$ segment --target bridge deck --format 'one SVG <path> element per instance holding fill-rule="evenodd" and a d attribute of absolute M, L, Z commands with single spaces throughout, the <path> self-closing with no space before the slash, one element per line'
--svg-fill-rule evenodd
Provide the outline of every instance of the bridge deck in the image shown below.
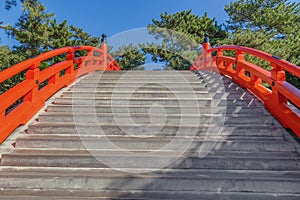
<path fill-rule="evenodd" d="M 38 199 L 45 197 L 56 199 L 67 199 L 100 197 L 110 199 L 257 199 L 300 199 L 300 158 L 295 148 L 295 144 L 285 139 L 286 131 L 265 109 L 263 104 L 251 94 L 234 84 L 228 79 L 215 74 L 201 72 L 197 74 L 187 71 L 137 71 L 135 72 L 99 72 L 86 76 L 59 97 L 55 98 L 54 102 L 47 107 L 47 111 L 39 115 L 38 121 L 29 126 L 28 133 L 17 138 L 15 150 L 2 156 L 0 170 L 0 195 L 13 199 Z"/>

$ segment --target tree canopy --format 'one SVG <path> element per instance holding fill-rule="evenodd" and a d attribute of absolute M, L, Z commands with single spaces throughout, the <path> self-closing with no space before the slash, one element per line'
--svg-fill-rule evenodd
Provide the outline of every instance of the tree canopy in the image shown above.
<path fill-rule="evenodd" d="M 147 26 L 149 33 L 157 39 L 162 41 L 161 44 L 151 43 L 153 44 L 144 44 L 140 45 L 144 52 L 151 55 L 154 62 L 161 62 L 165 63 L 166 67 L 179 70 L 182 69 L 188 69 L 193 61 L 200 53 L 199 48 L 206 32 L 212 36 L 212 43 L 215 44 L 226 37 L 226 32 L 222 29 L 221 25 L 218 25 L 215 19 L 210 19 L 206 13 L 201 17 L 192 13 L 192 10 L 190 10 L 174 13 L 176 14 L 170 14 L 166 12 L 160 15 L 160 20 L 153 19 L 151 24 Z"/>
<path fill-rule="evenodd" d="M 36 56 L 46 51 L 47 51 L 66 46 L 87 45 L 95 46 L 99 45 L 100 41 L 100 37 L 93 37 L 89 34 L 85 32 L 81 29 L 72 25 L 68 25 L 66 20 L 58 24 L 53 13 L 47 13 L 44 5 L 37 1 L 28 0 L 24 0 L 23 5 L 23 12 L 15 25 L 8 25 L 3 27 L 7 32 L 9 36 L 14 38 L 21 44 L 14 48 L 21 50 L 28 57 Z"/>
<path fill-rule="evenodd" d="M 83 29 L 67 24 L 67 20 L 58 24 L 53 13 L 47 13 L 45 6 L 41 4 L 38 0 L 21 0 L 23 12 L 17 21 L 14 25 L 2 25 L 1 28 L 7 30 L 8 36 L 17 40 L 19 44 L 10 48 L 6 46 L 0 46 L 0 71 L 1 71 L 23 60 L 37 56 L 47 51 L 67 46 L 76 46 L 83 45 L 98 46 L 100 43 L 100 37 L 93 37 L 88 33 L 84 32 Z M 23 73 L 22 73 L 0 84 L 0 93 L 20 82 L 25 78 Z M 7 11 L 17 4 L 17 0 L 7 0 L 5 4 Z M 59 57 L 49 61 L 52 64 L 65 59 L 63 57 Z M 43 62 L 39 68 L 43 69 L 49 66 L 48 62 Z"/>
<path fill-rule="evenodd" d="M 145 53 L 140 50 L 139 49 L 138 47 L 132 44 L 130 44 L 121 47 L 111 53 L 112 55 L 118 63 L 121 69 L 124 70 L 140 70 L 144 69 L 142 65 L 146 64 L 145 63 L 146 59 Z"/>
<path fill-rule="evenodd" d="M 275 55 L 299 66 L 300 64 L 300 53 L 299 49 L 300 39 L 300 3 L 293 2 L 285 0 L 237 0 L 225 6 L 225 10 L 228 14 L 229 18 L 226 25 L 227 30 L 231 33 L 229 37 L 221 42 L 224 44 L 231 44 L 245 46 L 261 50 L 268 53 Z M 248 58 L 248 60 L 257 64 L 269 70 L 270 66 L 258 59 L 252 58 Z M 289 81 L 300 88 L 300 80 L 289 74 L 287 75 L 288 81 Z"/>

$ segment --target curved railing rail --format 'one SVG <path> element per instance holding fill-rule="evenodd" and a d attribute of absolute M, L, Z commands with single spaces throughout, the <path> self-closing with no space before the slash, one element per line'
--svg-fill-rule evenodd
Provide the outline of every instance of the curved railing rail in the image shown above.
<path fill-rule="evenodd" d="M 0 95 L 0 143 L 2 143 L 17 127 L 26 123 L 44 106 L 46 100 L 48 99 L 60 89 L 71 84 L 80 76 L 99 70 L 121 70 L 116 62 L 107 52 L 107 45 L 103 43 L 100 49 L 91 46 L 67 47 L 51 51 L 34 58 L 24 61 L 0 72 L 0 84 L 12 77 L 26 70 L 26 79 L 12 88 Z M 40 64 L 44 61 L 62 55 L 66 55 L 65 60 L 55 64 L 43 70 L 39 68 Z M 83 57 L 75 57 L 75 54 L 80 51 L 87 51 L 87 55 Z M 11 108 L 16 102 L 21 102 L 12 109 Z"/>
<path fill-rule="evenodd" d="M 207 37 L 203 46 L 203 52 L 195 61 L 189 70 L 205 70 L 216 71 L 221 74 L 229 77 L 240 86 L 247 89 L 257 96 L 262 101 L 269 112 L 286 128 L 291 129 L 300 139 L 300 116 L 299 112 L 300 104 L 300 90 L 290 83 L 286 81 L 286 71 L 299 78 L 300 78 L 300 67 L 279 58 L 263 52 L 261 51 L 245 47 L 237 46 L 223 46 L 212 48 L 210 46 Z M 252 63 L 246 61 L 243 54 L 246 54 L 254 56 L 268 62 L 273 70 L 270 71 L 266 70 Z M 224 56 L 224 51 L 235 51 L 235 57 L 228 56 Z M 266 83 L 271 87 L 266 87 Z"/>

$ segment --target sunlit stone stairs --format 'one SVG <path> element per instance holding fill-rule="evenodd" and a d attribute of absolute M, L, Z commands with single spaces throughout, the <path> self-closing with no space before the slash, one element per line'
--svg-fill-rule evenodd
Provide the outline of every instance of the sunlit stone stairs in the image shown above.
<path fill-rule="evenodd" d="M 0 199 L 179 199 L 210 199 L 281 200 L 300 199 L 300 158 L 295 149 L 295 144 L 285 138 L 286 132 L 253 95 L 234 84 L 227 78 L 209 72 L 169 71 L 124 71 L 122 72 L 99 72 L 83 77 L 49 105 L 46 111 L 40 114 L 37 122 L 30 125 L 27 133 L 17 139 L 14 152 L 2 155 L 0 170 Z"/>

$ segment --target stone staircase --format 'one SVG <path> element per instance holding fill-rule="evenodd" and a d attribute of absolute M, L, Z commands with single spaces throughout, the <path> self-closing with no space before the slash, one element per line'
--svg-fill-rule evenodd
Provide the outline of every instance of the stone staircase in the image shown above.
<path fill-rule="evenodd" d="M 174 199 L 234 199 L 256 200 L 291 199 L 300 199 L 300 158 L 295 148 L 295 144 L 284 137 L 286 132 L 253 95 L 234 84 L 227 78 L 207 72 L 194 73 L 187 71 L 125 71 L 121 72 L 99 72 L 83 77 L 61 96 L 57 97 L 44 113 L 40 114 L 37 122 L 30 125 L 27 133 L 17 139 L 13 152 L 2 155 L 0 170 L 0 199 Z"/>

